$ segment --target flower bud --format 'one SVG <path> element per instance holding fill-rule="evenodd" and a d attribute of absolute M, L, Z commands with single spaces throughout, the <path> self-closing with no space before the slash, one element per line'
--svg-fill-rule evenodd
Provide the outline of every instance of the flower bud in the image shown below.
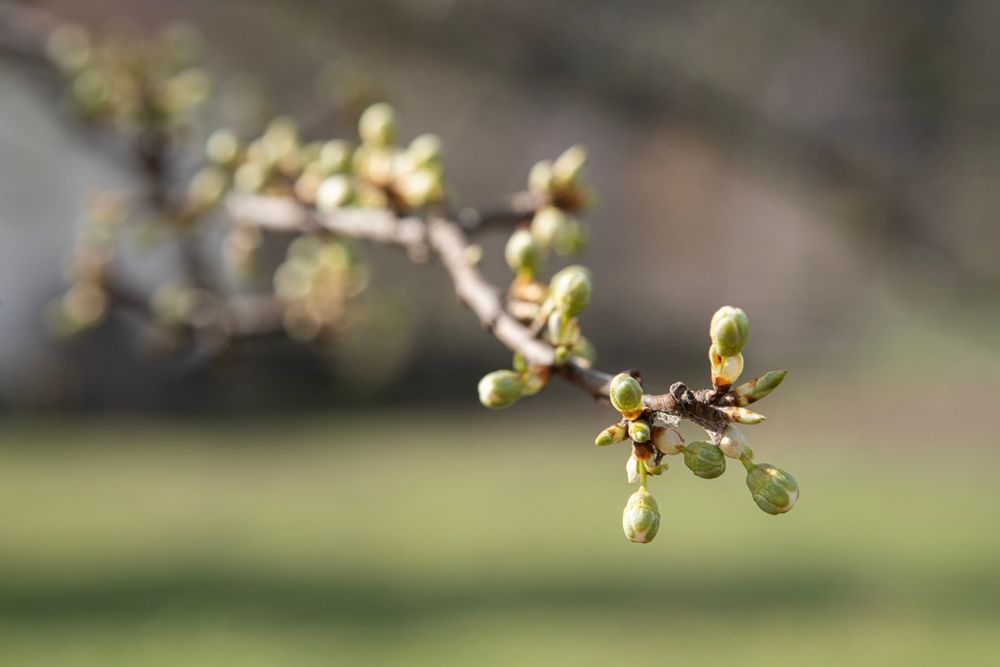
<path fill-rule="evenodd" d="M 643 465 L 642 461 L 636 457 L 634 450 L 633 451 L 628 459 L 625 466 L 628 483 L 637 483 L 640 479 L 639 467 Z"/>
<path fill-rule="evenodd" d="M 554 162 L 552 166 L 552 175 L 554 184 L 558 187 L 566 187 L 574 184 L 578 181 L 580 173 L 587 157 L 587 152 L 585 147 L 579 144 L 571 147 L 561 154 Z"/>
<path fill-rule="evenodd" d="M 572 345 L 579 339 L 580 333 L 579 320 L 573 317 L 568 317 L 561 312 L 555 311 L 549 315 L 546 325 L 547 333 L 549 342 L 555 345 L 564 345 L 568 346 Z"/>
<path fill-rule="evenodd" d="M 749 330 L 749 321 L 744 310 L 730 306 L 723 306 L 713 315 L 710 325 L 710 336 L 720 355 L 724 357 L 732 357 L 740 353 L 747 341 Z"/>
<path fill-rule="evenodd" d="M 720 355 L 716 346 L 712 345 L 709 350 L 709 354 L 711 369 L 711 374 L 713 385 L 717 388 L 727 388 L 733 384 L 738 378 L 742 372 L 744 364 L 742 354 L 738 353 L 734 356 L 730 357 L 725 357 Z"/>
<path fill-rule="evenodd" d="M 645 421 L 635 420 L 628 423 L 628 433 L 633 442 L 640 443 L 649 441 L 651 434 L 649 425 Z"/>
<path fill-rule="evenodd" d="M 444 193 L 441 172 L 437 169 L 430 167 L 423 167 L 406 175 L 397 182 L 397 187 L 401 196 L 407 205 L 414 208 L 419 208 L 442 200 Z"/>
<path fill-rule="evenodd" d="M 556 308 L 570 317 L 574 317 L 580 314 L 590 302 L 592 291 L 592 285 L 589 271 L 582 266 L 574 265 L 563 269 L 554 275 L 550 283 L 550 296 Z"/>
<path fill-rule="evenodd" d="M 553 166 L 551 162 L 547 160 L 542 160 L 533 165 L 529 173 L 528 184 L 528 190 L 537 195 L 547 197 L 551 195 L 553 188 Z"/>
<path fill-rule="evenodd" d="M 765 397 L 775 389 L 783 380 L 787 372 L 786 370 L 780 370 L 778 371 L 770 371 L 759 377 L 742 384 L 734 389 L 733 392 L 737 397 L 740 406 L 745 406 L 750 404 Z"/>
<path fill-rule="evenodd" d="M 318 162 L 325 174 L 345 173 L 350 169 L 353 151 L 352 147 L 347 141 L 339 140 L 332 140 L 323 144 L 318 155 Z"/>
<path fill-rule="evenodd" d="M 552 243 L 552 247 L 557 254 L 565 257 L 579 255 L 585 250 L 590 237 L 585 226 L 577 218 L 566 214 L 564 223 L 557 231 Z"/>
<path fill-rule="evenodd" d="M 740 459 L 747 450 L 746 445 L 746 438 L 738 428 L 734 425 L 730 424 L 726 428 L 721 438 L 718 446 L 725 456 L 735 459 Z"/>
<path fill-rule="evenodd" d="M 649 543 L 655 536 L 659 527 L 660 517 L 656 501 L 650 493 L 644 489 L 640 489 L 629 497 L 623 513 L 623 529 L 627 538 L 634 543 Z"/>
<path fill-rule="evenodd" d="M 505 248 L 505 258 L 512 271 L 519 274 L 524 273 L 533 276 L 538 270 L 541 257 L 541 251 L 530 231 L 523 229 L 517 229 L 510 237 Z"/>
<path fill-rule="evenodd" d="M 685 446 L 684 455 L 685 465 L 697 476 L 704 479 L 711 479 L 721 476 L 725 471 L 726 466 L 725 457 L 719 447 L 708 442 L 698 441 Z"/>
<path fill-rule="evenodd" d="M 755 465 L 748 470 L 746 481 L 748 487 L 756 504 L 764 511 L 773 515 L 782 514 L 792 509 L 799 495 L 799 487 L 794 478 L 788 473 L 770 464 L 764 463 Z"/>
<path fill-rule="evenodd" d="M 741 407 L 720 407 L 718 409 L 728 421 L 750 425 L 756 425 L 766 420 L 765 416 Z"/>
<path fill-rule="evenodd" d="M 652 441 L 657 450 L 666 455 L 674 455 L 679 454 L 684 451 L 684 440 L 681 434 L 677 428 L 671 425 L 654 424 L 652 428 Z"/>
<path fill-rule="evenodd" d="M 375 146 L 383 147 L 391 145 L 397 132 L 397 124 L 396 113 L 393 107 L 385 103 L 377 103 L 368 107 L 362 114 L 359 120 L 359 135 L 363 143 Z"/>
<path fill-rule="evenodd" d="M 330 212 L 343 207 L 350 202 L 353 195 L 353 188 L 350 179 L 346 176 L 338 174 L 325 178 L 317 188 L 315 196 L 317 209 L 322 212 Z"/>
<path fill-rule="evenodd" d="M 230 165 L 237 159 L 240 149 L 240 143 L 235 133 L 228 129 L 223 128 L 216 130 L 207 138 L 205 151 L 208 158 L 211 162 L 223 166 Z"/>
<path fill-rule="evenodd" d="M 599 434 L 595 440 L 596 446 L 606 446 L 624 441 L 628 431 L 625 425 L 620 424 L 614 424 L 605 429 Z"/>
<path fill-rule="evenodd" d="M 406 151 L 410 161 L 414 168 L 419 168 L 438 163 L 441 160 L 442 150 L 441 140 L 436 134 L 421 134 L 412 141 Z"/>
<path fill-rule="evenodd" d="M 550 371 L 548 367 L 535 365 L 530 367 L 527 371 L 521 373 L 522 383 L 522 396 L 531 396 L 536 394 L 546 387 L 550 376 Z"/>
<path fill-rule="evenodd" d="M 239 166 L 234 174 L 234 183 L 237 188 L 245 192 L 254 193 L 261 191 L 267 183 L 268 174 L 266 168 L 255 162 L 246 162 Z"/>
<path fill-rule="evenodd" d="M 625 373 L 620 373 L 613 378 L 609 386 L 609 397 L 612 404 L 626 419 L 635 420 L 643 411 L 643 389 L 636 379 Z"/>
<path fill-rule="evenodd" d="M 196 209 L 203 210 L 212 207 L 221 200 L 229 184 L 229 177 L 226 172 L 216 166 L 208 166 L 199 170 L 192 179 L 188 187 L 188 203 Z"/>
<path fill-rule="evenodd" d="M 545 248 L 551 247 L 564 232 L 567 225 L 568 215 L 558 208 L 551 206 L 544 206 L 539 209 L 533 217 L 531 224 L 531 232 L 538 243 Z"/>
<path fill-rule="evenodd" d="M 670 467 L 667 462 L 663 461 L 656 463 L 654 457 L 651 457 L 643 462 L 644 465 L 648 474 L 653 475 L 660 475 Z"/>
<path fill-rule="evenodd" d="M 508 370 L 498 370 L 483 376 L 478 385 L 479 401 L 486 407 L 496 409 L 507 408 L 523 396 L 523 385 L 522 380 L 516 372 Z"/>

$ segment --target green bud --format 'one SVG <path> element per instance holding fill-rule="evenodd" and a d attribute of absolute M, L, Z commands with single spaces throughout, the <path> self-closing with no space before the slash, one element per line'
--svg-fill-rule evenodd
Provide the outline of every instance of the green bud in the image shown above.
<path fill-rule="evenodd" d="M 240 143 L 238 138 L 235 133 L 228 129 L 223 128 L 214 131 L 208 138 L 206 142 L 206 154 L 209 160 L 216 164 L 223 166 L 231 165 L 237 159 L 240 149 Z"/>
<path fill-rule="evenodd" d="M 532 366 L 526 371 L 520 374 L 523 382 L 522 392 L 523 396 L 531 396 L 536 394 L 546 387 L 550 376 L 550 372 L 548 366 Z"/>
<path fill-rule="evenodd" d="M 553 190 L 553 166 L 551 162 L 547 160 L 543 160 L 536 163 L 531 169 L 529 173 L 528 186 L 529 191 L 540 196 L 546 197 L 550 196 Z"/>
<path fill-rule="evenodd" d="M 407 150 L 410 162 L 415 168 L 419 168 L 440 162 L 442 152 L 442 147 L 440 138 L 436 135 L 432 134 L 422 134 L 415 138 L 410 144 Z"/>
<path fill-rule="evenodd" d="M 574 265 L 565 268 L 556 273 L 550 282 L 550 297 L 558 310 L 571 317 L 579 315 L 590 302 L 592 291 L 590 272 L 582 266 Z"/>
<path fill-rule="evenodd" d="M 512 360 L 512 366 L 515 371 L 519 373 L 525 373 L 528 369 L 528 365 L 527 361 L 523 355 L 517 352 L 514 352 Z"/>
<path fill-rule="evenodd" d="M 799 494 L 799 488 L 795 479 L 788 473 L 770 464 L 764 463 L 752 466 L 748 471 L 746 482 L 756 504 L 764 511 L 773 515 L 781 514 L 789 511 L 794 506 Z"/>
<path fill-rule="evenodd" d="M 377 103 L 368 107 L 362 114 L 359 120 L 359 134 L 363 143 L 375 146 L 385 147 L 391 145 L 397 132 L 397 124 L 396 113 L 392 106 L 385 103 Z"/>
<path fill-rule="evenodd" d="M 742 407 L 720 407 L 718 409 L 728 421 L 750 425 L 755 425 L 763 422 L 766 418 L 762 415 Z"/>
<path fill-rule="evenodd" d="M 517 229 L 510 237 L 505 248 L 505 259 L 513 272 L 520 274 L 534 275 L 538 270 L 541 258 L 541 251 L 530 231 L 523 229 Z"/>
<path fill-rule="evenodd" d="M 684 450 L 684 457 L 685 465 L 697 476 L 704 479 L 711 479 L 719 477 L 725 472 L 726 464 L 725 457 L 718 447 L 708 442 L 698 441 L 687 445 Z"/>
<path fill-rule="evenodd" d="M 545 248 L 551 247 L 565 233 L 565 229 L 568 224 L 569 216 L 560 209 L 552 206 L 544 206 L 539 209 L 533 217 L 531 224 L 531 232 L 539 244 Z"/>
<path fill-rule="evenodd" d="M 199 170 L 192 179 L 188 187 L 188 202 L 197 209 L 206 209 L 212 207 L 220 201 L 229 185 L 229 175 L 218 167 L 208 166 Z"/>
<path fill-rule="evenodd" d="M 581 170 L 586 160 L 587 154 L 586 148 L 579 144 L 573 146 L 560 155 L 554 162 L 552 166 L 552 173 L 554 184 L 559 187 L 564 187 L 575 184 L 578 181 Z"/>
<path fill-rule="evenodd" d="M 659 528 L 660 517 L 656 501 L 650 493 L 644 489 L 640 489 L 629 497 L 623 513 L 623 529 L 627 538 L 634 543 L 647 543 L 653 540 Z"/>
<path fill-rule="evenodd" d="M 723 306 L 713 315 L 710 325 L 710 336 L 720 355 L 724 357 L 732 357 L 740 353 L 747 341 L 749 330 L 749 321 L 745 313 L 742 309 L 729 306 Z"/>
<path fill-rule="evenodd" d="M 651 430 L 649 426 L 645 421 L 635 420 L 628 423 L 628 433 L 630 438 L 637 443 L 641 443 L 649 441 L 651 436 Z"/>
<path fill-rule="evenodd" d="M 399 179 L 396 185 L 402 198 L 410 207 L 419 208 L 442 200 L 444 193 L 441 171 L 430 167 L 423 167 L 409 173 Z"/>
<path fill-rule="evenodd" d="M 723 356 L 718 352 L 718 348 L 714 344 L 709 347 L 709 355 L 711 370 L 711 376 L 714 387 L 721 389 L 727 388 L 733 384 L 741 374 L 744 366 L 744 362 L 742 354 L 738 352 L 735 356 L 727 357 Z"/>
<path fill-rule="evenodd" d="M 246 162 L 239 166 L 234 174 L 234 185 L 239 189 L 245 192 L 252 193 L 260 192 L 267 183 L 268 173 L 266 168 L 255 162 Z"/>
<path fill-rule="evenodd" d="M 740 385 L 732 391 L 738 398 L 739 406 L 745 406 L 765 397 L 781 384 L 787 373 L 786 369 L 777 371 L 770 371 L 759 377 Z"/>
<path fill-rule="evenodd" d="M 612 404 L 626 419 L 635 420 L 643 411 L 643 391 L 641 386 L 635 378 L 625 373 L 620 373 L 611 380 L 609 387 L 609 397 Z"/>
<path fill-rule="evenodd" d="M 552 245 L 556 253 L 561 256 L 574 256 L 582 253 L 586 248 L 589 239 L 589 235 L 585 226 L 576 218 L 570 215 L 566 215 L 564 224 L 557 232 Z"/>
<path fill-rule="evenodd" d="M 651 438 L 656 449 L 662 453 L 668 455 L 674 455 L 679 454 L 684 451 L 684 440 L 678 429 L 672 425 L 654 424 Z"/>
<path fill-rule="evenodd" d="M 349 203 L 353 195 L 353 189 L 351 181 L 347 176 L 337 174 L 328 177 L 319 184 L 315 194 L 316 206 L 319 211 L 327 213 L 343 207 Z"/>
<path fill-rule="evenodd" d="M 624 425 L 620 424 L 614 424 L 605 429 L 599 434 L 595 440 L 596 446 L 606 446 L 623 441 L 628 433 L 628 429 Z"/>
<path fill-rule="evenodd" d="M 498 370 L 483 376 L 478 385 L 479 401 L 486 407 L 496 409 L 507 408 L 523 396 L 523 385 L 521 377 L 516 372 L 508 370 Z"/>
<path fill-rule="evenodd" d="M 747 451 L 746 442 L 746 438 L 738 428 L 734 425 L 730 424 L 726 428 L 721 438 L 718 446 L 725 456 L 735 459 L 741 459 Z"/>
<path fill-rule="evenodd" d="M 318 162 L 324 173 L 329 174 L 342 173 L 346 172 L 350 169 L 353 150 L 349 142 L 341 140 L 332 140 L 323 144 L 318 155 Z"/>

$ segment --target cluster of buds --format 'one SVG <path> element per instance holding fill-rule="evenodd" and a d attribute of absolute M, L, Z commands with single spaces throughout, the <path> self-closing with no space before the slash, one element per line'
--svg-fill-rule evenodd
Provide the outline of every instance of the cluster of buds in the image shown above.
<path fill-rule="evenodd" d="M 633 542 L 649 542 L 657 532 L 660 519 L 657 505 L 646 488 L 647 476 L 659 475 L 666 469 L 665 456 L 682 454 L 685 465 L 696 477 L 712 480 L 725 474 L 727 458 L 738 459 L 747 470 L 746 483 L 755 504 L 769 514 L 783 514 L 793 507 L 798 497 L 798 485 L 790 474 L 770 464 L 754 464 L 753 454 L 737 424 L 758 424 L 764 417 L 748 410 L 746 406 L 770 394 L 783 380 L 786 371 L 772 371 L 732 389 L 742 367 L 742 350 L 748 340 L 749 321 L 741 309 L 725 306 L 714 315 L 710 327 L 713 389 L 708 403 L 724 418 L 725 425 L 719 430 L 709 431 L 710 439 L 686 444 L 677 428 L 678 418 L 666 412 L 656 412 L 646 405 L 642 386 L 636 378 L 626 372 L 615 376 L 609 384 L 609 396 L 612 406 L 620 413 L 622 420 L 604 429 L 594 441 L 599 447 L 630 440 L 632 447 L 626 466 L 628 481 L 640 483 L 640 489 L 629 498 L 623 517 L 624 533 Z"/>
<path fill-rule="evenodd" d="M 196 63 L 200 55 L 202 40 L 197 31 L 187 24 L 173 24 L 166 27 L 156 38 L 150 39 L 115 37 L 96 44 L 84 28 L 72 25 L 62 26 L 51 33 L 47 46 L 49 58 L 65 75 L 71 78 L 70 97 L 74 107 L 86 118 L 108 122 L 125 131 L 133 132 L 151 127 L 168 129 L 184 127 L 189 123 L 191 112 L 208 97 L 211 87 L 209 77 Z"/>

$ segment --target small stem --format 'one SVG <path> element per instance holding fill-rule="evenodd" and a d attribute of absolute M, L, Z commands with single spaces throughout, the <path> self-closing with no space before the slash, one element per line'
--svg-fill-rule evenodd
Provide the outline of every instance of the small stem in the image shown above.
<path fill-rule="evenodd" d="M 647 477 L 648 473 L 645 464 L 645 462 L 640 460 L 639 462 L 640 484 L 640 488 L 646 492 L 647 481 Z"/>

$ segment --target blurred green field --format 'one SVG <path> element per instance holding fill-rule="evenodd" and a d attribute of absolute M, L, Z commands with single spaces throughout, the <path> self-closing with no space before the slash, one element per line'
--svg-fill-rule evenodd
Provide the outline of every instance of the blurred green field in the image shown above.
<path fill-rule="evenodd" d="M 630 545 L 621 534 L 620 513 L 630 489 L 624 478 L 625 449 L 592 447 L 602 414 L 577 400 L 552 420 L 514 410 L 500 414 L 462 409 L 459 422 L 443 414 L 375 413 L 348 418 L 196 424 L 120 420 L 91 423 L 8 421 L 0 426 L 0 500 L 4 509 L 0 558 L 0 649 L 3 665 L 425 665 L 610 665 L 632 660 L 698 665 L 869 665 L 996 664 L 1000 657 L 1000 492 L 992 475 L 1000 454 L 979 442 L 950 455 L 950 466 L 933 459 L 935 447 L 848 434 L 831 428 L 801 439 L 802 424 L 762 425 L 749 434 L 760 458 L 793 470 L 803 487 L 800 503 L 793 513 L 775 519 L 753 506 L 737 465 L 713 482 L 693 478 L 679 461 L 651 486 L 663 512 L 661 532 L 652 545 Z"/>

